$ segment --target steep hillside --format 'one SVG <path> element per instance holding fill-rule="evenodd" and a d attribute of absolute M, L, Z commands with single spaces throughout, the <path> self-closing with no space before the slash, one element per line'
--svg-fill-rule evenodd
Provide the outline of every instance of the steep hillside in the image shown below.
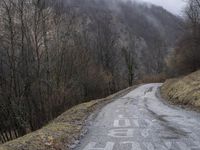
<path fill-rule="evenodd" d="M 132 50 L 135 49 L 136 61 L 138 66 L 138 71 L 144 74 L 148 73 L 149 74 L 159 73 L 162 72 L 165 66 L 164 59 L 169 50 L 173 47 L 176 41 L 180 35 L 180 30 L 182 27 L 182 20 L 167 11 L 161 7 L 151 5 L 143 4 L 134 3 L 130 4 L 119 4 L 119 5 L 121 11 L 119 15 L 122 23 L 125 27 L 124 32 L 120 32 L 121 37 L 125 36 L 126 37 L 123 41 L 123 44 L 127 42 L 129 44 L 126 46 Z M 135 43 L 135 48 L 133 44 L 133 39 L 137 39 Z M 124 33 L 129 33 L 125 35 Z"/>
<path fill-rule="evenodd" d="M 136 63 L 136 68 L 138 76 L 148 73 L 153 74 L 162 72 L 165 66 L 164 59 L 169 49 L 173 48 L 176 41 L 180 36 L 183 22 L 179 17 L 175 16 L 161 7 L 158 6 L 130 1 L 112 0 L 78 0 L 74 1 L 70 0 L 60 0 L 63 1 L 63 7 L 75 9 L 80 22 L 78 30 L 87 31 L 88 36 L 94 38 L 99 32 L 102 34 L 107 31 L 102 31 L 101 28 L 106 25 L 112 27 L 112 32 L 108 32 L 106 33 L 108 37 L 112 34 L 117 35 L 117 38 L 111 40 L 117 40 L 114 51 L 118 54 L 115 55 L 121 55 L 121 49 L 125 48 L 129 51 L 133 51 Z M 121 65 L 117 66 L 117 67 L 122 73 L 127 71 L 124 66 L 124 61 L 119 59 L 117 60 Z M 106 42 L 104 41 L 95 41 L 90 38 L 90 43 L 101 42 Z M 93 51 L 98 51 L 97 49 Z M 117 63 L 113 63 L 112 65 Z"/>
<path fill-rule="evenodd" d="M 173 15 L 162 8 L 152 5 L 121 0 L 32 0 L 28 1 L 20 0 L 5 0 L 0 2 L 0 84 L 0 119 L 2 123 L 0 125 L 0 139 L 3 143 L 39 129 L 68 109 L 75 105 L 95 99 L 105 97 L 120 90 L 132 85 L 139 80 L 143 79 L 147 76 L 153 76 L 162 74 L 165 69 L 164 59 L 170 48 L 173 47 L 176 40 L 180 35 L 181 19 Z"/>
<path fill-rule="evenodd" d="M 166 98 L 172 103 L 174 104 L 178 104 L 188 106 L 195 108 L 200 109 L 200 71 L 198 71 L 184 77 L 179 77 L 181 78 L 167 80 L 163 85 L 161 89 L 161 94 Z"/>

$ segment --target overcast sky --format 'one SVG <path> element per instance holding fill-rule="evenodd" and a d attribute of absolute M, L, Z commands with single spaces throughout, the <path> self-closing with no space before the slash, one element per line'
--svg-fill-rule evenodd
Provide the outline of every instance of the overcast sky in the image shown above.
<path fill-rule="evenodd" d="M 186 3 L 184 1 L 186 0 L 137 0 L 139 1 L 143 1 L 152 3 L 163 7 L 169 11 L 177 15 L 181 15 L 183 11 L 183 9 Z"/>

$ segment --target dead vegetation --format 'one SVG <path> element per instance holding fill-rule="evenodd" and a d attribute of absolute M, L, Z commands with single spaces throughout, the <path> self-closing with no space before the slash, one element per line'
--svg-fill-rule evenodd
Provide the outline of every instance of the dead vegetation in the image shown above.
<path fill-rule="evenodd" d="M 164 73 L 159 73 L 161 74 L 153 75 L 144 75 L 141 80 L 136 81 L 139 83 L 163 83 L 165 81 L 167 81 L 165 80 L 169 77 Z"/>
<path fill-rule="evenodd" d="M 1 146 L 0 145 L 0 150 L 65 150 L 70 149 L 70 145 L 74 142 L 79 138 L 81 134 L 87 118 L 93 112 L 97 109 L 110 102 L 114 99 L 118 97 L 122 96 L 126 94 L 135 87 L 131 87 L 121 91 L 106 98 L 92 101 L 90 102 L 81 104 L 74 107 L 70 109 L 61 115 L 49 124 L 41 129 L 34 132 L 26 135 L 13 141 L 7 143 Z"/>
<path fill-rule="evenodd" d="M 185 106 L 189 106 L 195 108 L 199 110 L 200 108 L 200 71 L 198 71 L 184 77 L 177 78 L 168 80 L 164 83 L 161 89 L 161 94 L 172 103 L 175 104 L 177 104 Z"/>

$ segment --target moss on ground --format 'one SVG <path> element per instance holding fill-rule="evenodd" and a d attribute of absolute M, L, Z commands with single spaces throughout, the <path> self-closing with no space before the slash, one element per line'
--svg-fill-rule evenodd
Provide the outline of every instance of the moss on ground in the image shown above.
<path fill-rule="evenodd" d="M 168 99 L 171 103 L 176 104 L 193 107 L 194 108 L 200 110 L 200 71 L 198 71 L 184 77 L 173 79 L 167 80 L 163 85 L 161 88 L 161 94 L 162 94 L 164 98 Z"/>
<path fill-rule="evenodd" d="M 116 98 L 124 95 L 131 91 L 131 90 L 136 87 L 132 87 L 121 91 L 106 98 L 97 100 L 94 100 L 90 102 L 81 104 L 74 107 L 65 112 L 50 123 L 41 129 L 37 131 L 33 132 L 22 137 L 4 144 L 0 146 L 0 150 L 66 150 L 70 149 L 70 145 L 79 138 L 85 124 L 85 122 L 89 115 L 97 109 L 101 108 L 101 107 L 110 102 Z"/>

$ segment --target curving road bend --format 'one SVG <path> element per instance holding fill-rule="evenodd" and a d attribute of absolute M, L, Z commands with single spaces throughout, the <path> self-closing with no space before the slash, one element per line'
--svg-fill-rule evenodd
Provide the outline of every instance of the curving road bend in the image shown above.
<path fill-rule="evenodd" d="M 177 107 L 164 104 L 159 96 L 159 88 L 162 84 L 146 84 L 148 85 L 143 85 L 134 90 L 125 96 L 120 98 L 104 107 L 98 115 L 94 121 L 92 121 L 88 127 L 89 131 L 83 138 L 80 143 L 74 150 L 200 150 L 200 114 L 192 111 L 187 111 Z"/>

